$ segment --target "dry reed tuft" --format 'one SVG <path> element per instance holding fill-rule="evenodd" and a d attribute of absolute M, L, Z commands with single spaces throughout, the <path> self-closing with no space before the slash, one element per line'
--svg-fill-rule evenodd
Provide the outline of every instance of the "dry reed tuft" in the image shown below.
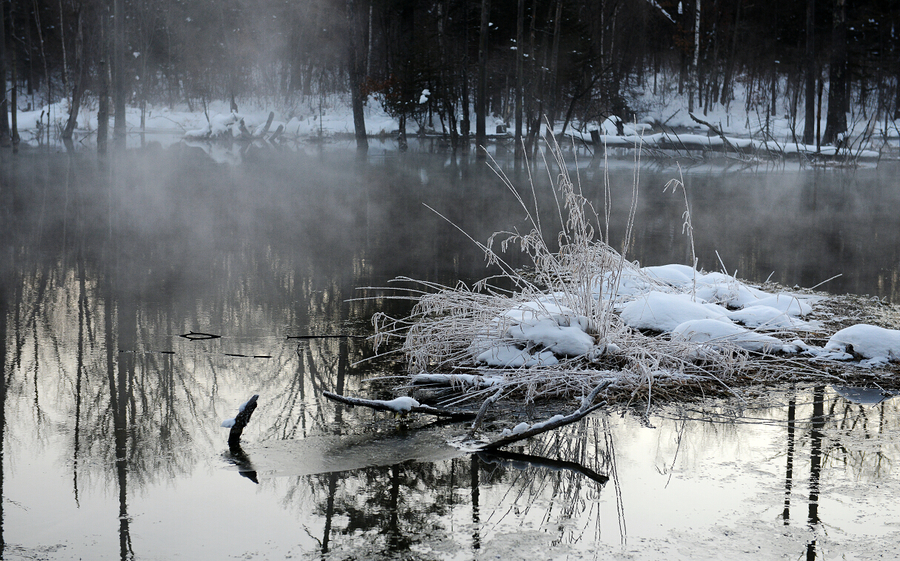
<path fill-rule="evenodd" d="M 638 280 L 655 290 L 671 292 L 676 289 L 649 276 L 609 244 L 608 223 L 609 212 L 608 179 L 602 216 L 582 194 L 579 182 L 572 181 L 561 149 L 552 136 L 545 139 L 550 157 L 542 153 L 555 193 L 559 224 L 558 251 L 552 251 L 544 237 L 539 214 L 530 210 L 521 194 L 493 161 L 491 166 L 526 212 L 531 229 L 526 233 L 507 231 L 494 233 L 485 244 L 477 242 L 493 265 L 518 288 L 513 292 L 499 290 L 488 278 L 471 287 L 461 284 L 452 288 L 422 282 L 422 291 L 411 295 L 417 302 L 408 318 L 392 318 L 380 313 L 373 318 L 377 349 L 395 340 L 406 358 L 410 384 L 448 384 L 458 390 L 444 401 L 446 405 L 506 398 L 531 403 L 539 399 L 583 397 L 600 383 L 611 379 L 607 400 L 646 403 L 733 391 L 739 386 L 791 379 L 834 377 L 807 361 L 767 352 L 752 352 L 727 341 L 699 343 L 679 341 L 665 335 L 650 335 L 625 325 L 616 312 L 625 298 L 619 291 L 621 282 Z M 524 310 L 538 317 L 571 316 L 561 321 L 582 321 L 594 344 L 590 352 L 574 356 L 555 356 L 553 360 L 523 360 L 505 365 L 488 366 L 476 360 L 479 353 L 502 341 L 516 321 L 511 311 Z M 515 245 L 529 256 L 534 269 L 527 276 L 509 266 L 499 255 Z M 514 341 L 522 356 L 541 357 L 542 344 Z M 636 160 L 632 204 L 625 245 L 631 235 L 639 180 Z M 685 233 L 690 237 L 692 226 L 685 192 Z M 681 180 L 673 180 L 667 188 L 685 190 Z M 775 333 L 796 340 L 797 332 Z"/>

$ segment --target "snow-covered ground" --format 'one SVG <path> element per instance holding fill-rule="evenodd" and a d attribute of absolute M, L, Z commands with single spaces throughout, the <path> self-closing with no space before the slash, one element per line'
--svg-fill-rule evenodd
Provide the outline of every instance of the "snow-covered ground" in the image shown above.
<path fill-rule="evenodd" d="M 709 108 L 695 110 L 694 115 L 727 135 L 727 142 L 691 117 L 685 96 L 657 96 L 637 94 L 634 105 L 640 108 L 634 116 L 611 116 L 602 122 L 571 123 L 565 133 L 588 140 L 599 135 L 599 141 L 609 146 L 642 146 L 647 148 L 678 149 L 682 147 L 739 150 L 751 153 L 767 150 L 780 153 L 815 152 L 817 147 L 800 145 L 795 138 L 805 129 L 802 121 L 792 124 L 786 115 L 767 117 L 754 108 L 748 110 L 743 102 L 735 101 L 727 108 L 717 104 Z M 355 131 L 348 96 L 334 95 L 329 97 L 309 99 L 286 110 L 262 99 L 238 100 L 239 111 L 232 113 L 229 102 L 213 101 L 205 109 L 197 104 L 189 109 L 184 103 L 173 106 L 146 104 L 142 126 L 140 109 L 132 106 L 126 109 L 127 130 L 132 133 L 145 132 L 164 145 L 186 139 L 202 139 L 241 135 L 241 123 L 252 135 L 266 122 L 270 112 L 275 114 L 268 134 L 283 126 L 284 138 L 303 139 L 351 135 Z M 875 157 L 886 148 L 895 153 L 900 143 L 900 121 L 878 121 L 860 118 L 858 108 L 847 118 L 851 128 L 846 142 L 855 156 Z M 20 110 L 17 117 L 20 134 L 26 144 L 37 145 L 46 135 L 49 114 L 52 142 L 57 142 L 58 132 L 64 126 L 68 113 L 68 101 L 62 101 L 29 111 Z M 395 135 L 399 129 L 398 121 L 387 114 L 375 98 L 369 100 L 365 108 L 366 129 L 369 136 Z M 97 102 L 89 99 L 82 107 L 76 131 L 81 143 L 91 144 L 97 127 Z M 492 114 L 487 120 L 487 133 L 494 137 L 509 137 L 512 123 Z M 440 120 L 436 116 L 428 122 L 407 121 L 407 133 L 412 135 L 421 131 L 444 133 Z M 820 147 L 824 154 L 834 153 L 833 147 Z M 424 91 L 419 102 L 429 103 L 428 95 Z M 555 123 L 555 133 L 561 132 L 562 123 Z"/>

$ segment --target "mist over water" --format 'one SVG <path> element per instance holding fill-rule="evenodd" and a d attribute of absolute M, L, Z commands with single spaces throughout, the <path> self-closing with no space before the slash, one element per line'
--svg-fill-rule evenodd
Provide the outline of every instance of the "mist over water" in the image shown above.
<path fill-rule="evenodd" d="M 459 229 L 482 243 L 496 230 L 527 230 L 524 212 L 494 172 L 472 157 L 418 152 L 358 154 L 338 149 L 285 154 L 247 154 L 239 165 L 215 163 L 203 150 L 179 146 L 126 152 L 122 159 L 101 163 L 91 154 L 21 154 L 0 165 L 0 331 L 3 335 L 2 483 L 4 558 L 95 559 L 348 557 L 389 558 L 412 552 L 424 559 L 507 557 L 527 549 L 548 556 L 589 558 L 597 552 L 628 552 L 644 560 L 714 541 L 730 552 L 763 551 L 774 556 L 856 549 L 869 553 L 897 542 L 883 523 L 896 513 L 890 498 L 900 461 L 896 403 L 852 404 L 830 387 L 780 389 L 752 408 L 737 400 L 665 407 L 648 418 L 599 416 L 521 447 L 526 458 L 470 457 L 442 444 L 464 430 L 455 426 L 404 426 L 385 416 L 321 401 L 322 390 L 369 397 L 381 390 L 366 379 L 403 370 L 390 361 L 370 363 L 371 342 L 361 338 L 286 339 L 292 335 L 370 335 L 373 313 L 406 314 L 412 302 L 387 298 L 398 275 L 448 285 L 489 277 L 481 251 Z M 895 165 L 843 174 L 817 171 L 728 172 L 706 166 L 684 172 L 699 263 L 708 270 L 719 269 L 718 257 L 742 278 L 810 286 L 842 273 L 822 289 L 898 298 L 900 230 Z M 650 165 L 641 168 L 634 237 L 626 256 L 645 265 L 690 262 L 690 242 L 682 232 L 684 198 L 662 189 L 678 170 Z M 632 163 L 612 160 L 610 242 L 620 250 L 632 197 Z M 229 454 L 221 424 L 251 395 L 260 394 L 260 406 L 244 434 L 244 458 Z M 546 238 L 555 239 L 559 214 L 541 160 L 532 171 Z M 581 154 L 576 165 L 583 192 L 601 208 L 605 170 Z M 500 165 L 531 206 L 528 173 L 501 158 Z M 816 520 L 809 519 L 806 494 L 813 480 L 820 495 Z M 867 546 L 862 519 L 885 529 Z M 195 342 L 180 336 L 193 331 L 221 336 Z M 693 500 L 712 489 L 716 497 L 700 509 Z"/>

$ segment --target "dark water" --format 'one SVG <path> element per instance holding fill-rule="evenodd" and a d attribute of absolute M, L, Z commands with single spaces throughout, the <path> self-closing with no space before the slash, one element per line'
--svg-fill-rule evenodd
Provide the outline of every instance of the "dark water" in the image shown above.
<path fill-rule="evenodd" d="M 393 418 L 323 402 L 323 390 L 367 396 L 375 391 L 367 379 L 384 373 L 391 364 L 366 362 L 372 345 L 362 338 L 288 339 L 297 335 L 369 335 L 374 312 L 404 314 L 410 302 L 388 298 L 390 280 L 400 275 L 449 285 L 490 275 L 479 250 L 453 226 L 424 207 L 425 202 L 479 241 L 498 229 L 527 228 L 524 213 L 492 171 L 468 158 L 416 153 L 356 155 L 336 149 L 285 154 L 248 150 L 237 163 L 219 163 L 200 148 L 132 150 L 123 160 L 100 165 L 90 154 L 3 154 L 0 170 L 0 357 L 2 361 L 2 559 L 165 559 L 404 558 L 408 559 L 659 558 L 871 558 L 900 544 L 897 527 L 898 411 L 894 399 L 875 405 L 853 404 L 829 386 L 776 389 L 750 399 L 663 406 L 644 419 L 629 414 L 600 415 L 517 449 L 518 457 L 469 456 L 445 443 L 461 432 L 460 426 L 402 426 Z M 716 249 L 728 269 L 747 279 L 810 286 L 841 273 L 822 288 L 898 299 L 900 228 L 896 165 L 847 173 L 774 170 L 767 173 L 695 169 L 685 173 L 700 266 L 717 270 Z M 643 167 L 634 237 L 627 256 L 648 265 L 690 261 L 689 241 L 681 232 L 683 197 L 661 191 L 678 170 Z M 620 247 L 632 189 L 632 165 L 612 162 L 611 243 Z M 261 403 L 244 435 L 244 455 L 230 455 L 220 423 L 253 393 Z M 585 194 L 600 201 L 604 170 L 581 155 L 579 173 Z M 540 179 L 537 193 L 551 231 L 553 198 Z M 179 337 L 193 331 L 220 335 L 205 341 Z M 524 172 L 507 169 L 516 184 L 526 187 Z"/>

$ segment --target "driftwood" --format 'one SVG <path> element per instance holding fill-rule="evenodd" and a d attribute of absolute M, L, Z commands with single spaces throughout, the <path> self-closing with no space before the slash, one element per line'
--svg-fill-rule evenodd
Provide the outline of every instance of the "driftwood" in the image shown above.
<path fill-rule="evenodd" d="M 367 407 L 372 409 L 381 411 L 398 412 L 395 408 L 382 401 L 344 396 L 325 391 L 323 393 L 324 397 L 346 405 Z M 439 409 L 434 407 L 419 404 L 411 406 L 405 413 L 420 413 L 457 420 L 470 420 L 475 418 L 476 414 L 471 412 Z"/>
<path fill-rule="evenodd" d="M 232 450 L 240 450 L 240 440 L 243 429 L 248 424 L 253 413 L 257 406 L 257 402 L 259 395 L 253 395 L 243 406 L 236 417 L 230 431 L 228 440 L 229 446 Z"/>

